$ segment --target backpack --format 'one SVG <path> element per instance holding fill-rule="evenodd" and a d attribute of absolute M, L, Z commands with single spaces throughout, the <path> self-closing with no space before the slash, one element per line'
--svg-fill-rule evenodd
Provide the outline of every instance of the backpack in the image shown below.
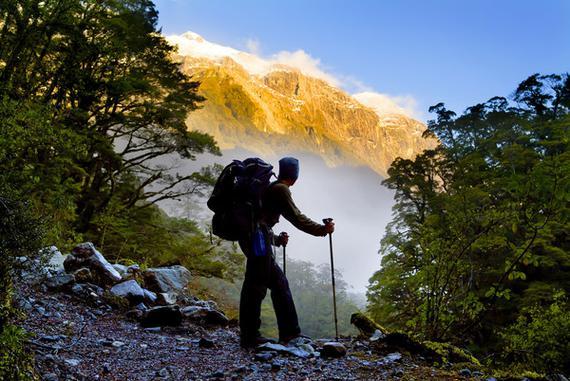
<path fill-rule="evenodd" d="M 261 198 L 263 193 L 269 185 L 271 177 L 275 175 L 273 171 L 273 166 L 258 158 L 249 158 L 243 161 L 234 160 L 223 169 L 214 187 L 212 194 L 207 202 L 208 208 L 214 212 L 212 223 L 212 232 L 217 236 L 223 239 L 234 241 L 250 236 L 255 230 L 261 207 Z"/>

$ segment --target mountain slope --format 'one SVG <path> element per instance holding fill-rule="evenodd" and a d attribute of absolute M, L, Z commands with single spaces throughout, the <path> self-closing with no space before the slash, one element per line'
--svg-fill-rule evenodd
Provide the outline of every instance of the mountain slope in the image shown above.
<path fill-rule="evenodd" d="M 434 145 L 433 141 L 426 140 L 421 137 L 426 125 L 402 114 L 378 114 L 341 90 L 318 78 L 307 75 L 292 67 L 263 61 L 254 56 L 228 48 L 224 51 L 216 50 L 214 54 L 204 54 L 213 50 L 207 44 L 213 45 L 195 34 L 189 33 L 172 42 L 180 44 L 180 54 L 178 58 L 182 63 L 182 70 L 201 83 L 200 91 L 207 99 L 202 109 L 191 113 L 187 121 L 189 128 L 205 131 L 213 135 L 223 149 L 239 147 L 264 155 L 276 155 L 304 151 L 318 154 L 330 165 L 367 165 L 384 177 L 391 162 L 398 156 L 410 158 L 425 149 Z M 189 42 L 193 49 L 186 49 Z"/>

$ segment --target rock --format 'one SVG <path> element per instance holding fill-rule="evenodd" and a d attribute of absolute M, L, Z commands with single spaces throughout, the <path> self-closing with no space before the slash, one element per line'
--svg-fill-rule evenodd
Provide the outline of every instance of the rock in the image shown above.
<path fill-rule="evenodd" d="M 290 347 L 279 344 L 272 343 L 268 342 L 261 345 L 255 349 L 259 352 L 272 352 L 270 351 L 286 354 L 292 355 L 301 358 L 306 358 L 311 356 L 311 354 L 299 348 L 295 347 Z"/>
<path fill-rule="evenodd" d="M 481 365 L 477 358 L 476 358 L 465 350 L 450 344 L 446 343 L 433 342 L 429 341 L 426 341 L 420 344 L 423 348 L 424 352 L 427 356 L 426 357 L 436 358 L 437 357 L 444 359 L 452 363 L 471 363 L 477 366 Z"/>
<path fill-rule="evenodd" d="M 65 288 L 70 288 L 75 283 L 75 279 L 73 275 L 64 273 L 60 273 L 46 279 L 45 284 L 49 289 L 54 290 L 61 290 Z"/>
<path fill-rule="evenodd" d="M 464 377 L 471 377 L 472 374 L 470 369 L 466 368 L 462 368 L 464 369 L 459 370 L 459 375 L 463 376 Z"/>
<path fill-rule="evenodd" d="M 359 330 L 360 334 L 366 337 L 374 336 L 377 330 L 384 334 L 384 335 L 389 334 L 387 330 L 362 313 L 358 312 L 351 315 L 351 319 L 350 322 Z"/>
<path fill-rule="evenodd" d="M 152 327 L 173 326 L 177 326 L 181 324 L 182 320 L 182 314 L 178 306 L 160 306 L 149 309 L 143 316 L 141 320 L 141 325 L 144 327 Z"/>
<path fill-rule="evenodd" d="M 382 330 L 376 329 L 374 333 L 368 340 L 372 342 L 377 341 L 386 337 L 386 334 L 381 331 Z"/>
<path fill-rule="evenodd" d="M 328 357 L 337 358 L 343 357 L 346 353 L 347 351 L 346 347 L 342 344 L 338 342 L 326 342 L 320 351 L 321 357 L 328 358 Z"/>
<path fill-rule="evenodd" d="M 286 360 L 280 359 L 275 359 L 271 364 L 271 369 L 276 371 L 281 369 L 282 368 L 287 364 Z"/>
<path fill-rule="evenodd" d="M 126 274 L 127 272 L 128 267 L 124 265 L 115 263 L 117 264 L 112 264 L 113 268 L 122 276 Z"/>
<path fill-rule="evenodd" d="M 210 378 L 224 378 L 225 374 L 223 371 L 217 371 L 209 375 Z"/>
<path fill-rule="evenodd" d="M 189 304 L 193 306 L 206 307 L 206 308 L 215 309 L 219 310 L 219 309 L 216 302 L 209 300 L 194 300 L 189 303 Z"/>
<path fill-rule="evenodd" d="M 209 325 L 214 325 L 227 326 L 230 320 L 221 312 L 217 310 L 212 309 L 208 307 L 192 306 L 186 306 L 181 311 L 184 317 L 191 320 L 204 324 Z"/>
<path fill-rule="evenodd" d="M 214 348 L 215 346 L 215 342 L 207 338 L 201 338 L 198 344 L 200 348 Z"/>
<path fill-rule="evenodd" d="M 547 381 L 568 381 L 568 379 L 562 374 L 551 374 L 546 377 Z"/>
<path fill-rule="evenodd" d="M 144 313 L 142 310 L 137 309 L 133 309 L 126 312 L 125 317 L 130 320 L 137 321 L 141 321 L 143 317 Z"/>
<path fill-rule="evenodd" d="M 114 284 L 122 280 L 121 276 L 115 269 L 94 246 L 91 242 L 86 242 L 75 247 L 70 255 L 65 259 L 64 264 L 65 270 L 69 272 L 76 270 L 82 267 L 88 267 L 91 271 L 94 277 L 102 284 Z"/>
<path fill-rule="evenodd" d="M 50 342 L 55 342 L 67 339 L 67 336 L 63 335 L 42 335 L 44 336 L 40 336 L 39 338 L 41 341 Z"/>
<path fill-rule="evenodd" d="M 481 378 L 482 378 L 484 374 L 482 373 L 484 372 L 478 371 L 473 371 L 472 373 L 472 377 Z"/>
<path fill-rule="evenodd" d="M 54 373 L 47 373 L 42 376 L 42 381 L 59 381 L 59 377 Z"/>
<path fill-rule="evenodd" d="M 81 360 L 77 359 L 65 359 L 64 362 L 67 366 L 72 367 L 76 367 L 80 364 Z"/>
<path fill-rule="evenodd" d="M 158 305 L 167 305 L 176 304 L 177 302 L 177 298 L 176 294 L 172 293 L 158 293 L 154 295 L 156 295 L 157 299 L 155 303 Z"/>
<path fill-rule="evenodd" d="M 116 348 L 119 348 L 125 346 L 126 344 L 126 343 L 119 341 L 114 341 L 111 343 L 111 347 L 112 346 Z"/>
<path fill-rule="evenodd" d="M 394 352 L 396 353 L 391 353 L 387 355 L 379 361 L 384 365 L 399 361 L 401 360 L 402 356 L 400 353 Z"/>
<path fill-rule="evenodd" d="M 149 304 L 153 304 L 157 302 L 157 294 L 153 292 L 146 289 L 142 289 L 143 291 L 144 298 L 144 302 L 148 303 Z M 175 304 L 173 303 L 168 303 L 171 304 Z"/>
<path fill-rule="evenodd" d="M 274 352 L 261 352 L 255 354 L 254 358 L 256 361 L 260 361 L 264 362 L 269 361 L 274 357 Z"/>
<path fill-rule="evenodd" d="M 119 297 L 126 298 L 132 305 L 136 305 L 144 301 L 145 296 L 144 291 L 140 286 L 135 280 L 129 280 L 124 282 L 117 284 L 110 289 L 111 294 Z"/>
<path fill-rule="evenodd" d="M 145 288 L 158 293 L 177 292 L 184 290 L 191 279 L 191 272 L 183 266 L 177 265 L 168 267 L 154 268 L 149 269 L 143 272 L 143 276 Z"/>
<path fill-rule="evenodd" d="M 132 265 L 128 266 L 126 271 L 129 273 L 135 274 L 139 272 L 140 272 L 140 266 L 135 264 L 136 265 Z"/>
<path fill-rule="evenodd" d="M 404 374 L 404 370 L 401 368 L 396 368 L 392 370 L 392 376 L 398 377 L 402 377 Z"/>
<path fill-rule="evenodd" d="M 56 246 L 51 246 L 43 250 L 46 256 L 47 262 L 46 266 L 48 271 L 55 272 L 59 272 L 64 270 L 64 262 L 66 257 L 60 252 Z"/>
<path fill-rule="evenodd" d="M 73 273 L 77 282 L 82 283 L 87 283 L 92 282 L 93 278 L 91 272 L 88 268 L 80 268 Z"/>

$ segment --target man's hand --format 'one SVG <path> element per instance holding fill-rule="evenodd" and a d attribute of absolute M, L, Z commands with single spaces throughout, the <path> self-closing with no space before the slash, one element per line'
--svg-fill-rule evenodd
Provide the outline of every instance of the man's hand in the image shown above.
<path fill-rule="evenodd" d="M 285 232 L 281 232 L 277 237 L 275 241 L 277 247 L 278 246 L 287 246 L 289 237 L 287 233 Z"/>
<path fill-rule="evenodd" d="M 331 234 L 334 232 L 335 228 L 335 223 L 334 223 L 332 218 L 325 218 L 327 219 L 323 219 L 324 225 L 325 223 L 325 228 L 326 234 Z"/>

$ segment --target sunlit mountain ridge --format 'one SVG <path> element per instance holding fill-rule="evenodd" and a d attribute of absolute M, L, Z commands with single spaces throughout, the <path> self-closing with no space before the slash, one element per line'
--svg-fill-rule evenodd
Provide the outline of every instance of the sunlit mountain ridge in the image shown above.
<path fill-rule="evenodd" d="M 207 98 L 201 109 L 191 113 L 187 119 L 188 128 L 205 131 L 213 135 L 222 149 L 243 148 L 261 155 L 277 155 L 295 152 L 305 152 L 319 154 L 329 166 L 344 165 L 366 165 L 384 177 L 392 161 L 397 157 L 411 158 L 425 149 L 434 145 L 434 141 L 422 138 L 422 133 L 426 128 L 424 124 L 402 113 L 389 112 L 381 113 L 364 105 L 355 98 L 339 88 L 333 79 L 327 78 L 327 74 L 311 67 L 307 70 L 298 66 L 285 64 L 276 59 L 265 60 L 253 54 L 211 43 L 194 33 L 189 32 L 181 36 L 168 37 L 171 43 L 178 45 L 182 70 L 200 82 L 200 93 Z"/>

